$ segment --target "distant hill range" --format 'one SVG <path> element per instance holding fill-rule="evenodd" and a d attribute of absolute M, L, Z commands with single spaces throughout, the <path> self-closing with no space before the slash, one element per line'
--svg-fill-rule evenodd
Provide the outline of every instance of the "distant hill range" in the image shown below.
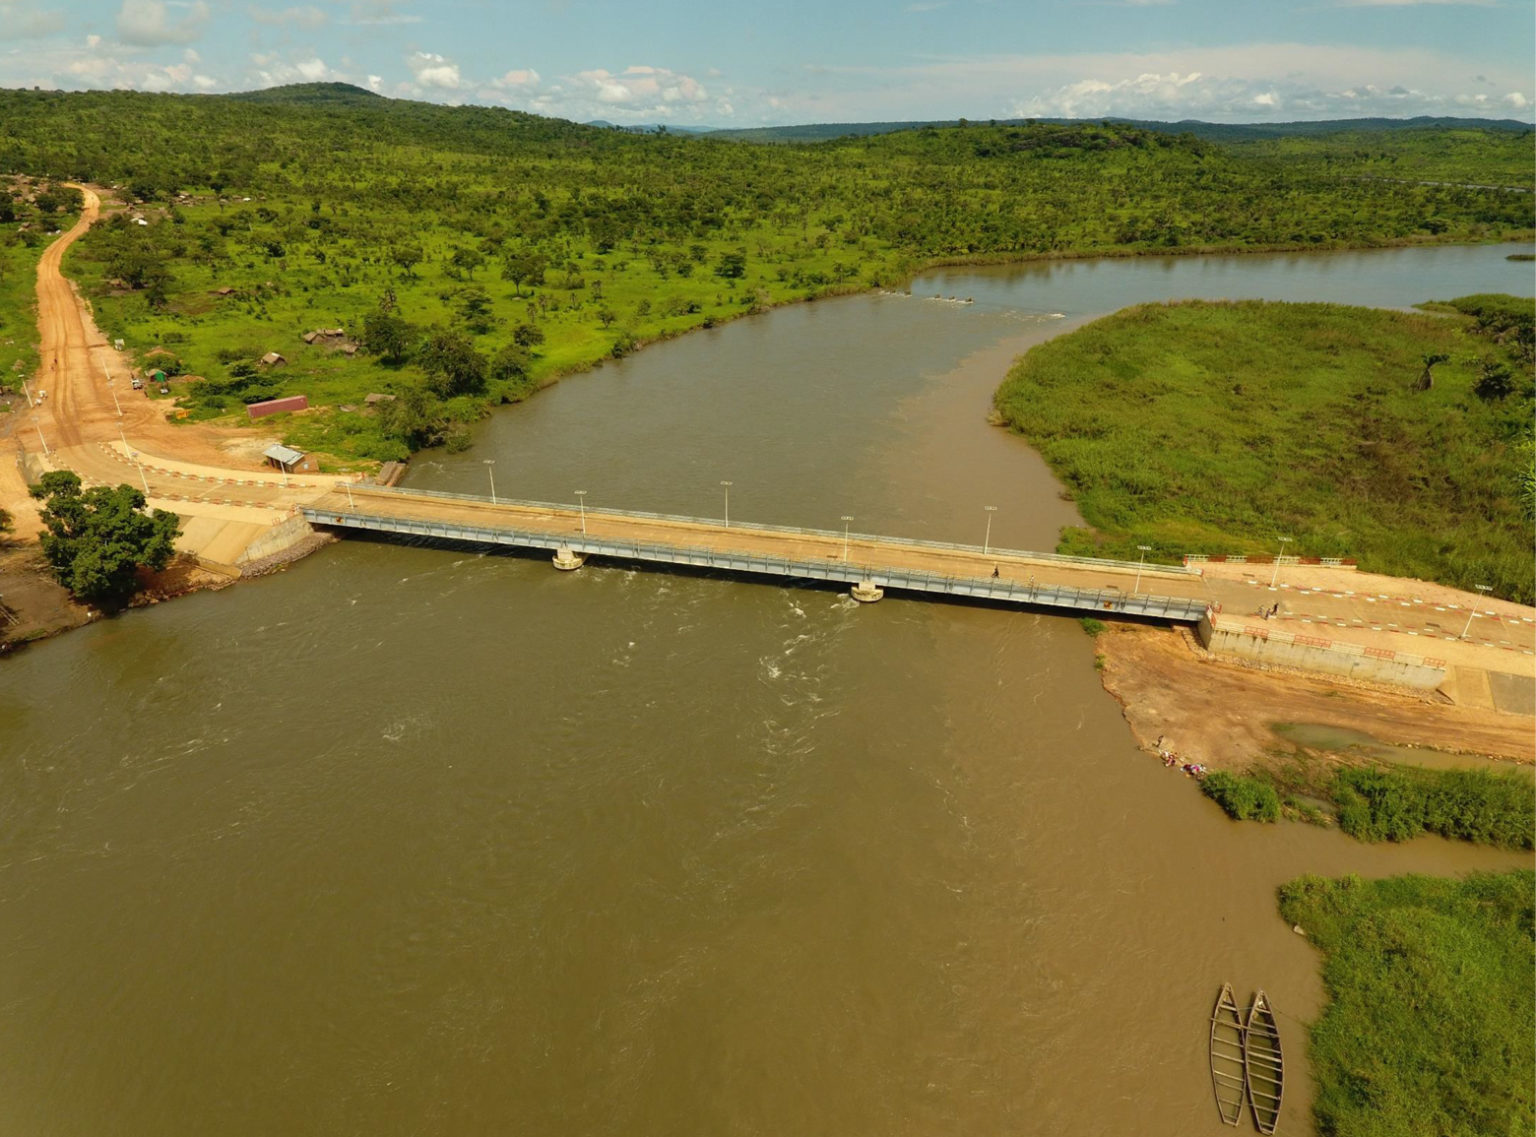
<path fill-rule="evenodd" d="M 1536 128 L 1520 120 L 1421 116 L 1408 119 L 1370 118 L 1272 123 L 1226 124 L 1187 120 L 1169 122 L 1113 117 L 1089 119 L 1041 118 L 1027 119 L 902 121 L 898 122 L 813 124 L 794 126 L 711 130 L 707 137 L 769 143 L 813 142 L 852 136 L 866 136 L 932 127 L 954 127 L 965 123 L 976 124 L 1022 125 L 1030 121 L 1064 126 L 1085 122 L 1115 122 L 1161 133 L 1184 134 L 1219 142 L 1249 141 L 1258 139 L 1420 129 L 1468 129 L 1529 132 Z"/>
<path fill-rule="evenodd" d="M 1520 120 L 1421 116 L 1408 119 L 1370 118 L 1274 123 L 1225 124 L 1188 120 L 1167 122 L 1116 117 L 1085 119 L 1054 118 L 982 120 L 923 120 L 859 123 L 830 123 L 737 129 L 669 124 L 616 124 L 598 119 L 579 125 L 637 133 L 666 133 L 762 143 L 814 142 L 839 138 L 876 135 L 911 130 L 981 124 L 1020 125 L 1033 122 L 1061 125 L 1103 121 L 1121 123 L 1160 133 L 1185 134 L 1217 142 L 1236 142 L 1272 138 L 1423 129 L 1474 129 L 1522 133 L 1536 128 Z M 348 83 L 330 82 L 293 84 L 254 91 L 207 97 L 227 98 L 245 102 L 339 108 L 351 105 L 379 106 L 384 103 L 405 103 Z M 500 108 L 476 107 L 481 113 Z M 541 116 L 517 115 L 526 121 Z M 445 110 L 441 103 L 423 105 Z"/>

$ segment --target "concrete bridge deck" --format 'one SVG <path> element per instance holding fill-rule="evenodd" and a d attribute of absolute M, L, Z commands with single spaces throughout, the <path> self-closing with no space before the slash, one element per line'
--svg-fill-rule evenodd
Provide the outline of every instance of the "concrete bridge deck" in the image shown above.
<path fill-rule="evenodd" d="M 1211 603 L 1198 570 L 950 544 L 829 531 L 753 525 L 614 510 L 575 509 L 548 504 L 356 485 L 334 491 L 302 508 L 308 522 L 332 528 L 568 552 L 567 566 L 589 555 L 644 562 L 702 567 L 739 573 L 863 585 L 862 596 L 876 598 L 869 588 L 965 597 L 1090 613 L 1142 616 L 1195 625 Z"/>

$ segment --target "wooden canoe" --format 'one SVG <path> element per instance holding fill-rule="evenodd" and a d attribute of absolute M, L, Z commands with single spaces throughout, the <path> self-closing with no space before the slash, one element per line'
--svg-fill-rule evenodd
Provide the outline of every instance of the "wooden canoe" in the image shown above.
<path fill-rule="evenodd" d="M 1261 1134 L 1273 1134 L 1279 1121 L 1283 1086 L 1283 1063 L 1280 1039 L 1276 1018 L 1264 991 L 1260 990 L 1249 1009 L 1243 1037 L 1243 1061 L 1245 1085 L 1255 1124 Z"/>
<path fill-rule="evenodd" d="M 1242 1017 L 1230 984 L 1223 984 L 1211 1017 L 1209 1053 L 1213 1089 L 1221 1118 L 1228 1125 L 1237 1126 L 1242 1115 L 1246 1088 L 1243 1045 L 1244 1027 Z"/>

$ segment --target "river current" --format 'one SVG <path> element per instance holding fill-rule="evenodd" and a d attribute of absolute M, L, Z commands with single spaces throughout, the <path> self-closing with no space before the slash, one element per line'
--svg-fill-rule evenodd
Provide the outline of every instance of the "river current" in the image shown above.
<path fill-rule="evenodd" d="M 1310 1132 L 1304 1025 L 1322 1002 L 1317 954 L 1276 915 L 1275 886 L 1302 873 L 1453 873 L 1529 860 L 1429 838 L 1371 847 L 1314 827 L 1231 824 L 1184 779 L 1141 754 L 1093 669 L 1091 642 L 1071 619 L 894 598 L 863 608 L 835 592 L 597 564 L 567 575 L 536 558 L 347 540 L 277 576 L 92 625 L 0 664 L 0 1136 L 274 1134 L 1221 1134 L 1205 1062 L 1206 1019 L 1219 984 L 1269 991 L 1292 1062 L 1282 1132 Z M 1333 254 L 1076 262 L 925 274 L 907 295 L 869 295 L 788 308 L 688 336 L 563 383 L 485 424 L 469 454 L 418 458 L 410 485 L 542 499 L 718 517 L 728 479 L 732 519 L 894 534 L 978 543 L 991 513 L 994 544 L 1047 549 L 1076 514 L 1028 447 L 983 422 L 991 393 L 1016 353 L 1091 316 L 1135 302 L 1189 296 L 1324 300 L 1394 306 L 1482 291 L 1533 292 L 1530 269 L 1493 246 Z"/>

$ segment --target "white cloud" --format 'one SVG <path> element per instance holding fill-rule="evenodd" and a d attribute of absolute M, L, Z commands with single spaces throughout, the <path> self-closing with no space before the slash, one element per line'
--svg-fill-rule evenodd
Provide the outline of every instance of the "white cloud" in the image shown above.
<path fill-rule="evenodd" d="M 296 58 L 267 53 L 254 53 L 249 57 L 253 67 L 250 74 L 256 85 L 263 88 L 296 83 L 306 83 L 350 81 L 350 77 L 333 69 L 313 53 L 305 53 Z"/>
<path fill-rule="evenodd" d="M 1192 118 L 1220 121 L 1466 113 L 1468 91 L 1485 91 L 1486 114 L 1495 114 L 1498 92 L 1517 93 L 1529 102 L 1533 97 L 1530 72 L 1521 68 L 1491 69 L 1486 59 L 1472 62 L 1444 52 L 1417 48 L 1385 49 L 1290 43 L 1256 43 L 1147 52 L 1089 53 L 1074 55 L 1001 55 L 946 59 L 900 68 L 819 68 L 794 88 L 761 92 L 762 118 L 782 122 L 881 120 L 896 117 L 1124 117 L 1172 120 Z M 1487 82 L 1476 84 L 1465 76 L 1481 71 Z"/>
<path fill-rule="evenodd" d="M 418 88 L 457 91 L 463 86 L 458 65 L 438 54 L 417 51 L 407 58 L 407 63 L 413 73 L 415 84 Z"/>
<path fill-rule="evenodd" d="M 1443 6 L 1461 6 L 1496 7 L 1496 0 L 1337 0 L 1337 7 L 1395 7 L 1436 5 Z"/>
<path fill-rule="evenodd" d="M 38 8 L 31 0 L 15 0 L 15 2 L 0 2 L 0 40 L 19 40 L 45 37 L 64 29 L 66 21 L 62 13 Z"/>
<path fill-rule="evenodd" d="M 505 72 L 500 78 L 491 80 L 489 85 L 495 89 L 531 90 L 537 88 L 541 82 L 541 78 L 538 72 L 532 69 L 516 69 Z"/>
<path fill-rule="evenodd" d="M 348 18 L 339 22 L 365 26 L 383 26 L 423 23 L 423 17 L 406 13 L 400 10 L 408 0 L 352 0 Z"/>
<path fill-rule="evenodd" d="M 206 0 L 195 0 L 189 5 L 185 5 L 186 14 L 177 19 L 172 19 L 167 0 L 124 0 L 116 19 L 117 36 L 123 43 L 136 46 L 158 46 L 175 43 L 188 43 L 200 37 L 210 17 L 210 12 Z"/>
<path fill-rule="evenodd" d="M 325 25 L 328 21 L 327 13 L 314 6 L 290 7 L 275 11 L 253 5 L 248 10 L 251 19 L 262 24 L 277 26 L 290 25 L 309 30 L 317 29 Z"/>
<path fill-rule="evenodd" d="M 573 95 L 579 100 L 584 96 L 605 105 L 622 108 L 642 117 L 682 107 L 707 103 L 709 96 L 706 88 L 691 76 L 652 66 L 634 65 L 617 74 L 601 69 L 580 72 L 569 80 Z"/>

